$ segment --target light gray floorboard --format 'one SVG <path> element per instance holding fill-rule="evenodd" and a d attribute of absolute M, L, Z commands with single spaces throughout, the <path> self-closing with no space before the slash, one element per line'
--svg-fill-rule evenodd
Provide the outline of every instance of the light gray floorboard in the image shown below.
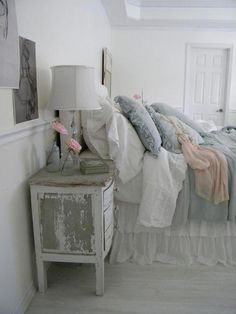
<path fill-rule="evenodd" d="M 123 313 L 130 314 L 138 313 L 147 314 L 236 314 L 236 267 L 226 267 L 219 265 L 213 267 L 209 267 L 201 265 L 185 266 L 177 266 L 158 263 L 148 266 L 144 266 L 128 263 L 112 265 L 108 264 L 105 265 L 105 295 L 102 297 L 95 297 L 95 270 L 94 265 L 58 264 L 52 264 L 48 272 L 48 289 L 46 294 L 41 294 L 37 293 L 28 309 L 27 314 L 99 314 L 119 314 Z"/>

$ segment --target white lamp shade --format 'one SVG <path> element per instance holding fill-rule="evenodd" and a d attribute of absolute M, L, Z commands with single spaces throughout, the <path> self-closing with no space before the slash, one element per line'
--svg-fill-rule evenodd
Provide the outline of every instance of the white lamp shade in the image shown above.
<path fill-rule="evenodd" d="M 101 109 L 100 105 L 99 105 L 95 90 L 95 79 L 94 68 L 85 66 L 77 65 L 62 65 L 58 66 L 51 67 L 52 75 L 52 85 L 50 99 L 50 106 L 55 110 L 69 110 L 73 111 L 80 110 L 92 110 Z"/>

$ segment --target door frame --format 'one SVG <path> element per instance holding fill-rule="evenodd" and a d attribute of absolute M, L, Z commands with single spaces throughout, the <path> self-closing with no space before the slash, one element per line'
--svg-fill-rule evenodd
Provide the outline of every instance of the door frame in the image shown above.
<path fill-rule="evenodd" d="M 192 49 L 196 48 L 209 49 L 223 49 L 227 51 L 226 80 L 227 80 L 226 85 L 225 101 L 224 112 L 224 116 L 223 120 L 224 125 L 227 125 L 228 121 L 229 105 L 230 96 L 231 80 L 232 73 L 233 53 L 233 45 L 229 44 L 204 43 L 186 43 L 185 62 L 185 68 L 184 91 L 184 102 L 183 107 L 184 113 L 188 114 L 190 110 L 189 109 L 189 103 L 188 99 L 189 95 L 190 82 L 189 77 L 190 79 L 190 67 L 191 53 Z"/>

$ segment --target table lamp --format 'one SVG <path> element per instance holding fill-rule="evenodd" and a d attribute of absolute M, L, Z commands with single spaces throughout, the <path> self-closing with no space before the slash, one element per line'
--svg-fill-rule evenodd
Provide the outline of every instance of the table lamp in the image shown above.
<path fill-rule="evenodd" d="M 75 120 L 75 112 L 85 110 L 94 110 L 101 109 L 97 97 L 95 90 L 95 68 L 81 65 L 60 65 L 51 67 L 52 75 L 52 84 L 50 98 L 50 107 L 55 110 L 69 111 L 72 113 L 71 130 L 71 137 L 77 140 L 77 130 Z M 81 113 L 80 115 L 80 130 L 81 130 Z M 80 136 L 82 132 L 80 131 Z"/>
<path fill-rule="evenodd" d="M 69 111 L 72 112 L 72 120 L 71 124 L 72 138 L 76 138 L 77 134 L 76 126 L 75 121 L 75 111 L 88 110 L 96 110 L 101 108 L 98 102 L 95 90 L 95 68 L 81 65 L 59 65 L 51 68 L 52 74 L 52 83 L 50 99 L 50 105 L 52 109 L 57 110 Z M 81 122 L 80 125 L 81 128 Z"/>

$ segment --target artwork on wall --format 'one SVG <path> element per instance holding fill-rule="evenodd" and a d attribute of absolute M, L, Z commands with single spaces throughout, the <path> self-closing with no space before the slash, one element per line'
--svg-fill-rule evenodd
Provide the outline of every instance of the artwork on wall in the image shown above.
<path fill-rule="evenodd" d="M 38 118 L 38 110 L 37 87 L 36 62 L 35 49 L 35 44 L 33 41 L 26 39 L 22 37 L 19 37 L 20 55 L 20 74 L 19 89 L 14 89 L 14 96 L 15 118 L 15 122 L 18 123 Z"/>
<path fill-rule="evenodd" d="M 11 88 L 18 88 L 19 84 L 19 46 L 17 26 L 15 6 L 14 0 L 0 0 L 0 87 Z"/>
<path fill-rule="evenodd" d="M 111 98 L 111 92 L 112 74 L 112 56 L 110 52 L 107 48 L 104 48 L 103 50 L 102 67 L 102 84 L 106 86 L 108 90 L 109 95 Z"/>

